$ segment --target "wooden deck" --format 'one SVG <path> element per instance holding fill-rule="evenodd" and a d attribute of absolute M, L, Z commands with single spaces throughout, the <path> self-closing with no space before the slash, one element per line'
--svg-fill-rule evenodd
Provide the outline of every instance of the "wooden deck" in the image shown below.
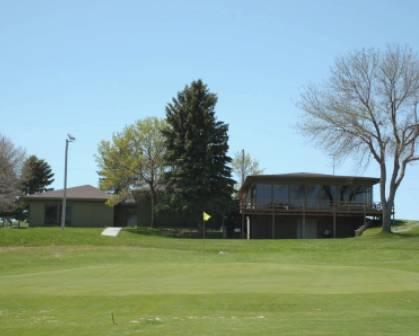
<path fill-rule="evenodd" d="M 336 214 L 373 216 L 380 216 L 382 212 L 381 204 L 377 203 L 372 204 L 350 203 L 339 202 L 337 203 L 331 203 L 327 205 L 315 207 L 305 206 L 298 206 L 286 204 L 272 204 L 266 207 L 259 207 L 252 203 L 241 204 L 240 209 L 240 213 L 244 215 L 256 214 L 263 214 L 270 215 L 274 214 L 281 215 L 300 215 L 304 214 L 309 215 L 331 215 Z"/>

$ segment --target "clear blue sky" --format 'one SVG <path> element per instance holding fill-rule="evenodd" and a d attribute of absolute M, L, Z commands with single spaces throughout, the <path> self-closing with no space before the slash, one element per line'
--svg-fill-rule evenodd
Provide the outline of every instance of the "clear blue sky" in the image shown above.
<path fill-rule="evenodd" d="M 51 163 L 56 176 L 55 188 L 62 187 L 64 139 L 67 131 L 77 137 L 77 142 L 71 145 L 69 168 L 69 186 L 98 183 L 97 168 L 94 157 L 99 141 L 110 137 L 126 125 L 146 116 L 164 116 L 164 105 L 188 83 L 201 77 L 219 97 L 217 112 L 219 118 L 229 123 L 231 153 L 244 148 L 260 161 L 266 173 L 309 172 L 331 173 L 332 165 L 327 156 L 299 134 L 295 128 L 300 112 L 294 105 L 304 84 L 321 82 L 326 77 L 335 57 L 353 49 L 365 47 L 383 48 L 390 43 L 408 44 L 419 51 L 419 3 L 415 1 L 204 1 L 37 1 L 1 0 L 0 8 L 0 131 L 18 145 Z M 419 219 L 418 195 L 419 179 L 419 166 L 412 166 L 399 192 L 397 207 L 399 217 Z M 378 176 L 378 168 L 373 164 L 366 170 L 362 170 L 350 160 L 336 168 L 336 173 Z"/>

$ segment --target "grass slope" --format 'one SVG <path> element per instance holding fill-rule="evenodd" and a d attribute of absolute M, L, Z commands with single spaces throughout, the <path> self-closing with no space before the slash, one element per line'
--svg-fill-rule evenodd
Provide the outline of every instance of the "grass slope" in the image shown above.
<path fill-rule="evenodd" d="M 360 238 L 329 240 L 267 240 L 251 241 L 229 240 L 190 240 L 159 237 L 146 232 L 125 231 L 117 238 L 100 237 L 98 229 L 50 229 L 0 230 L 0 335 L 192 335 L 416 335 L 419 328 L 419 229 L 416 223 L 404 223 L 397 234 L 383 234 L 377 229 L 370 229 Z"/>

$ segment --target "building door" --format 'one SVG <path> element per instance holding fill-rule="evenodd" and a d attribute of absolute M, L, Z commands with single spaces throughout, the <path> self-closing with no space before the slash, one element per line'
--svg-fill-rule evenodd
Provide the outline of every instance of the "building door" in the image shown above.
<path fill-rule="evenodd" d="M 44 205 L 44 225 L 47 226 L 59 226 L 61 223 L 62 209 L 61 204 L 48 204 Z M 72 210 L 71 206 L 67 206 L 66 208 L 66 212 L 65 225 L 67 226 L 71 226 L 71 214 Z"/>
<path fill-rule="evenodd" d="M 318 238 L 318 234 L 317 219 L 311 218 L 306 218 L 304 222 L 302 218 L 299 220 L 297 224 L 297 237 L 303 239 L 309 239 Z"/>
<path fill-rule="evenodd" d="M 127 218 L 127 223 L 126 223 L 128 227 L 133 227 L 137 226 L 138 221 L 137 219 L 137 215 L 135 214 L 129 214 Z"/>

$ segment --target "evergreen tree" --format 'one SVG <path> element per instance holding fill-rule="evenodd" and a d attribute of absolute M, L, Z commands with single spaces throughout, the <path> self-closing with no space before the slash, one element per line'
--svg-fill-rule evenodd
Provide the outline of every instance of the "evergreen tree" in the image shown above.
<path fill-rule="evenodd" d="M 38 159 L 34 154 L 25 161 L 23 166 L 21 179 L 22 189 L 25 194 L 32 194 L 46 191 L 48 186 L 54 181 L 54 175 L 51 168 L 47 162 L 41 159 Z"/>
<path fill-rule="evenodd" d="M 177 95 L 166 107 L 166 120 L 169 127 L 164 131 L 166 146 L 166 161 L 169 167 L 166 178 L 170 206 L 177 210 L 187 212 L 199 223 L 202 211 L 206 211 L 218 213 L 223 213 L 230 204 L 234 182 L 231 177 L 231 169 L 229 165 L 231 158 L 227 155 L 228 147 L 228 125 L 216 119 L 215 112 L 215 106 L 217 102 L 217 96 L 209 91 L 207 87 L 202 81 L 198 80 L 193 82 Z"/>

